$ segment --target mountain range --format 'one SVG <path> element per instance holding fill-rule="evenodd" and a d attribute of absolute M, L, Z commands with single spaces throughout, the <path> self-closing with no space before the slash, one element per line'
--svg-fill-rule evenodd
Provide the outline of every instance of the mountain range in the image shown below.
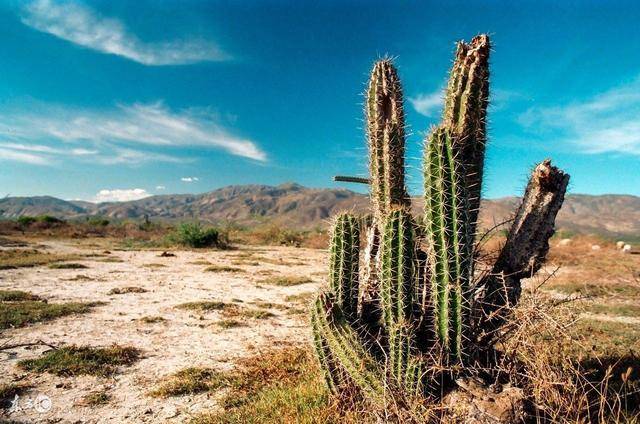
<path fill-rule="evenodd" d="M 324 228 L 330 217 L 340 211 L 349 210 L 365 212 L 369 205 L 368 196 L 345 189 L 321 189 L 309 188 L 293 183 L 276 186 L 256 185 L 235 185 L 200 194 L 157 195 L 138 200 L 123 202 L 92 203 L 81 201 L 69 201 L 47 196 L 19 197 L 7 197 L 0 200 L 0 217 L 13 218 L 25 215 L 40 215 L 47 214 L 66 219 L 74 219 L 97 215 L 119 220 L 148 218 L 174 221 L 195 219 L 215 223 L 232 222 L 248 226 L 267 222 L 298 229 Z M 613 237 L 640 237 L 640 197 L 628 195 L 594 195 L 572 194 L 567 196 L 557 219 L 557 229 Z M 487 228 L 507 219 L 512 215 L 520 199 L 516 197 L 483 200 L 480 217 L 481 225 Z M 413 203 L 417 214 L 421 208 L 421 199 L 417 197 Z"/>

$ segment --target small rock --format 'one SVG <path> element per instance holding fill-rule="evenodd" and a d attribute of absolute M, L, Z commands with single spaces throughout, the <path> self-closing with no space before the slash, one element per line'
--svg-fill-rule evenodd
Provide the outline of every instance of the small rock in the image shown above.
<path fill-rule="evenodd" d="M 570 244 L 572 240 L 568 238 L 566 238 L 559 241 L 558 246 L 566 246 Z"/>
<path fill-rule="evenodd" d="M 631 253 L 632 247 L 631 249 L 631 245 L 627 244 L 625 244 L 622 248 L 622 253 Z"/>
<path fill-rule="evenodd" d="M 598 245 L 592 245 L 591 248 L 592 250 L 597 251 L 601 249 L 602 248 Z"/>
<path fill-rule="evenodd" d="M 616 244 L 616 248 L 620 250 L 625 246 L 625 242 L 623 241 L 617 241 Z"/>

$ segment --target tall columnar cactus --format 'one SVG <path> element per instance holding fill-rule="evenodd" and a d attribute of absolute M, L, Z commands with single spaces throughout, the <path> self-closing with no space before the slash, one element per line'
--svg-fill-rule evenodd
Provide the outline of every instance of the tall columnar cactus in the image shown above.
<path fill-rule="evenodd" d="M 429 259 L 427 264 L 431 281 L 431 301 L 436 335 L 443 349 L 453 357 L 461 360 L 462 350 L 463 314 L 468 308 L 469 282 L 471 278 L 472 247 L 473 237 L 470 231 L 468 194 L 465 187 L 463 167 L 457 159 L 454 147 L 455 138 L 448 127 L 439 127 L 433 130 L 425 147 L 424 164 L 425 226 L 426 243 L 429 247 Z"/>
<path fill-rule="evenodd" d="M 365 107 L 366 129 L 369 151 L 369 164 L 370 176 L 369 181 L 373 210 L 373 222 L 366 230 L 365 263 L 364 261 L 362 283 L 360 290 L 359 316 L 370 323 L 379 319 L 380 306 L 377 298 L 380 255 L 378 250 L 385 217 L 393 208 L 410 206 L 410 200 L 405 187 L 404 159 L 405 151 L 405 128 L 402 90 L 397 71 L 389 59 L 376 62 L 371 73 L 366 95 Z"/>
<path fill-rule="evenodd" d="M 447 90 L 442 122 L 430 132 L 424 147 L 423 167 L 424 185 L 424 219 L 413 219 L 404 182 L 404 121 L 400 83 L 396 72 L 389 59 L 375 63 L 368 89 L 365 108 L 370 159 L 370 178 L 356 181 L 370 183 L 373 209 L 373 221 L 367 230 L 362 266 L 364 272 L 359 276 L 360 219 L 350 214 L 342 214 L 336 218 L 331 239 L 329 289 L 318 297 L 312 309 L 312 324 L 316 350 L 329 387 L 336 394 L 356 392 L 379 407 L 403 404 L 396 401 L 425 397 L 433 398 L 445 393 L 451 377 L 464 372 L 479 352 L 489 349 L 510 309 L 519 300 L 520 279 L 533 274 L 544 260 L 556 215 L 562 203 L 569 177 L 546 161 L 536 167 L 503 249 L 491 275 L 474 282 L 474 242 L 480 197 L 486 137 L 485 125 L 488 91 L 489 38 L 482 34 L 468 43 L 459 43 Z M 344 181 L 355 179 L 339 177 Z"/>
<path fill-rule="evenodd" d="M 405 206 L 409 204 L 409 197 L 405 188 L 404 169 L 405 129 L 402 90 L 397 72 L 390 60 L 383 60 L 376 63 L 372 71 L 366 97 L 366 124 L 370 155 L 371 194 L 375 217 L 380 221 L 395 206 Z"/>

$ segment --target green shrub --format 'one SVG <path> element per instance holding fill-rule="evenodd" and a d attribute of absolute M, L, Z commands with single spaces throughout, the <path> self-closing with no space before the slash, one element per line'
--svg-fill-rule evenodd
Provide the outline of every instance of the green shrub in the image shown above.
<path fill-rule="evenodd" d="M 87 218 L 87 223 L 92 226 L 97 227 L 105 227 L 109 225 L 110 221 L 107 219 L 101 216 L 93 216 Z"/>
<path fill-rule="evenodd" d="M 223 234 L 216 228 L 210 227 L 206 228 L 197 222 L 195 223 L 183 223 L 176 229 L 175 240 L 180 244 L 193 248 L 218 247 L 225 247 L 227 244 L 226 236 Z"/>
<path fill-rule="evenodd" d="M 21 216 L 17 218 L 17 222 L 19 225 L 24 227 L 29 226 L 35 222 L 36 222 L 36 218 L 31 216 Z"/>

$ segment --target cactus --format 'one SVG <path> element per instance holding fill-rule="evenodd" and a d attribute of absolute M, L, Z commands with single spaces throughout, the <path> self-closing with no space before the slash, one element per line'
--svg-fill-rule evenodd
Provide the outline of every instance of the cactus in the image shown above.
<path fill-rule="evenodd" d="M 371 184 L 372 219 L 363 220 L 349 213 L 339 215 L 335 220 L 330 245 L 329 289 L 318 296 L 312 311 L 312 327 L 317 355 L 328 386 L 334 394 L 351 393 L 353 389 L 372 404 L 384 409 L 389 405 L 411 404 L 408 400 L 440 397 L 458 374 L 468 370 L 478 352 L 491 348 L 492 338 L 519 297 L 520 279 L 533 274 L 544 260 L 556 215 L 562 202 L 569 177 L 545 160 L 534 172 L 505 245 L 494 267 L 494 273 L 474 283 L 474 243 L 482 180 L 486 135 L 485 125 L 488 93 L 489 38 L 481 34 L 469 43 L 459 42 L 446 94 L 442 122 L 431 131 L 425 143 L 423 159 L 424 193 L 424 219 L 413 219 L 404 180 L 404 122 L 402 93 L 397 73 L 390 60 L 379 61 L 373 66 L 365 107 L 370 160 L 370 178 L 337 177 L 337 180 Z M 365 247 L 359 267 L 361 227 L 366 235 Z"/>

